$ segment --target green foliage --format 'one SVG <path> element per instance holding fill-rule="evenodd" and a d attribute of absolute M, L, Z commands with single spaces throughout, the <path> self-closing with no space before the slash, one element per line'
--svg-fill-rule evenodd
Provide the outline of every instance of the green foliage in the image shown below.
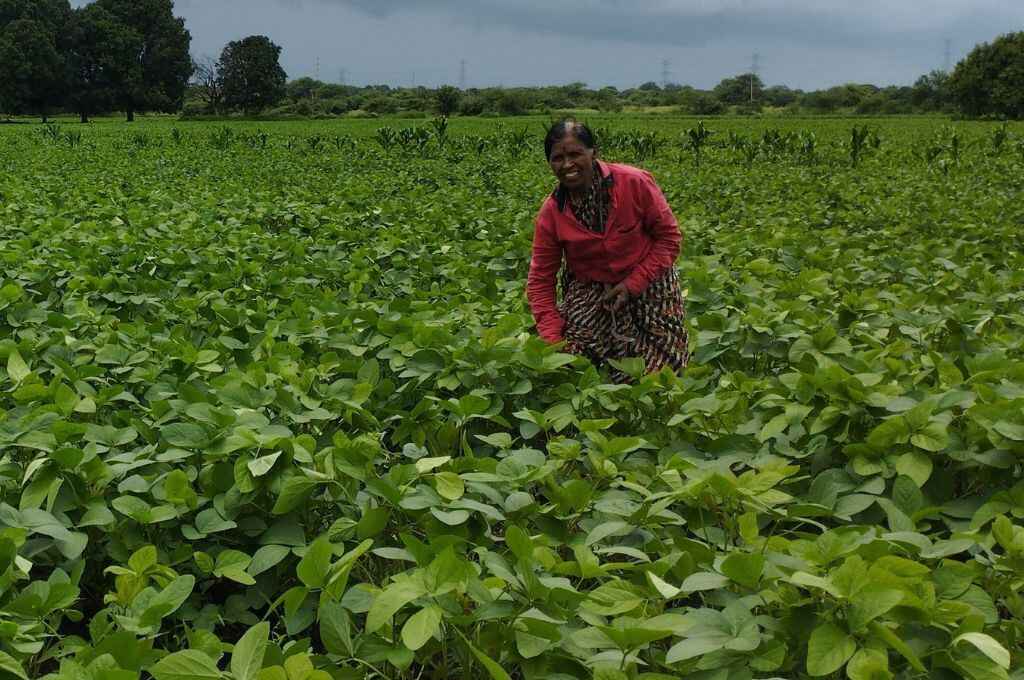
<path fill-rule="evenodd" d="M 536 339 L 522 294 L 537 201 L 552 190 L 539 148 L 543 119 L 241 124 L 104 123 L 86 128 L 73 145 L 62 127 L 0 129 L 9 171 L 0 176 L 0 446 L 0 674 L 55 680 L 242 680 L 433 677 L 658 680 L 666 678 L 1009 678 L 1022 663 L 1024 550 L 1024 376 L 1022 207 L 1016 201 L 1022 127 L 885 120 L 857 130 L 857 168 L 852 167 L 852 121 L 715 121 L 713 125 L 594 116 L 602 152 L 610 161 L 644 159 L 681 219 L 688 241 L 680 265 L 694 359 L 685 373 L 643 376 L 638 360 L 616 362 L 635 382 L 612 385 L 608 372 Z"/>
<path fill-rule="evenodd" d="M 129 121 L 133 120 L 135 111 L 152 110 L 170 112 L 177 111 L 183 103 L 185 90 L 193 69 L 190 54 L 191 35 L 184 25 L 184 20 L 174 16 L 174 0 L 95 0 L 95 4 L 115 19 L 121 32 L 131 32 L 137 36 L 142 46 L 120 65 L 120 69 L 137 71 L 137 77 L 121 80 L 114 94 L 116 101 L 126 113 Z M 126 38 L 120 36 L 114 45 L 102 44 L 99 49 L 111 49 Z"/>
<path fill-rule="evenodd" d="M 40 0 L 36 2 L 21 0 L 9 0 L 0 7 L 0 110 L 9 113 L 39 113 L 45 120 L 50 110 L 61 102 L 65 80 L 65 54 L 61 48 L 71 11 L 68 0 Z"/>
<path fill-rule="evenodd" d="M 240 109 L 250 113 L 259 112 L 275 104 L 285 96 L 286 75 L 279 62 L 281 48 L 265 36 L 251 36 L 230 42 L 225 46 L 218 63 L 223 104 L 230 108 Z"/>
<path fill-rule="evenodd" d="M 967 114 L 973 116 L 994 115 L 1015 119 L 1024 118 L 1024 32 L 1003 34 L 992 42 L 978 45 L 966 58 L 957 65 L 950 79 L 949 84 L 957 104 Z"/>
<path fill-rule="evenodd" d="M 446 85 L 438 89 L 437 94 L 437 109 L 440 116 L 445 117 L 449 116 L 457 111 L 461 95 L 458 89 L 450 85 Z"/>

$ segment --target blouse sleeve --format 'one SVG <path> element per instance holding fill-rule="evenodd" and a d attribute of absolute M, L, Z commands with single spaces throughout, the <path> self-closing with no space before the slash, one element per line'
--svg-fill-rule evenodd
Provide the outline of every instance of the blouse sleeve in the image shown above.
<path fill-rule="evenodd" d="M 540 337 L 551 343 L 562 341 L 564 322 L 558 311 L 556 301 L 556 288 L 557 274 L 561 266 L 562 258 L 562 248 L 556 237 L 553 224 L 545 218 L 543 209 L 536 219 L 532 253 L 526 289 L 528 300 Z"/>
<path fill-rule="evenodd" d="M 653 240 L 653 244 L 647 256 L 637 264 L 624 281 L 627 288 L 632 295 L 640 295 L 657 276 L 668 268 L 673 266 L 681 248 L 682 236 L 677 221 L 662 192 L 649 173 L 645 173 L 645 178 L 638 189 L 637 200 L 644 213 L 643 226 Z"/>

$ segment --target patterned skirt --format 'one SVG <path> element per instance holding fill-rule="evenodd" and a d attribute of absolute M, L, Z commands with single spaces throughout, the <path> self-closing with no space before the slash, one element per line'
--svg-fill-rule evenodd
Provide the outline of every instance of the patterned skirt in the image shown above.
<path fill-rule="evenodd" d="M 684 306 L 676 269 L 671 268 L 655 279 L 640 296 L 632 297 L 615 313 L 606 309 L 602 300 L 606 287 L 604 283 L 579 281 L 567 269 L 563 274 L 563 293 L 560 313 L 565 322 L 564 334 L 567 351 L 587 357 L 597 365 L 611 359 L 638 357 L 645 359 L 647 372 L 655 372 L 667 366 L 679 372 L 685 367 L 689 358 Z M 628 376 L 615 369 L 612 378 L 618 382 L 628 382 Z"/>

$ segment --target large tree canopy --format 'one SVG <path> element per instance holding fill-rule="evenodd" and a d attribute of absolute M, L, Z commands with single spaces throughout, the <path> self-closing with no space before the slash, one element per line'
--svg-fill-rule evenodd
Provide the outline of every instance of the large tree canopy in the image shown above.
<path fill-rule="evenodd" d="M 139 65 L 139 78 L 124 83 L 124 87 L 117 92 L 117 97 L 131 121 L 136 110 L 151 110 L 172 111 L 180 109 L 193 66 L 189 51 L 191 40 L 190 34 L 185 28 L 183 19 L 173 16 L 173 0 L 96 0 L 95 4 L 105 10 L 127 28 L 135 32 L 142 40 L 132 59 Z"/>
<path fill-rule="evenodd" d="M 281 48 L 265 36 L 250 36 L 241 40 L 229 42 L 224 49 L 219 61 L 223 93 L 223 101 L 226 106 L 250 112 L 258 112 L 277 103 L 285 96 L 287 76 L 279 62 Z"/>
<path fill-rule="evenodd" d="M 143 39 L 138 33 L 127 27 L 99 5 L 93 4 L 75 11 L 68 32 L 68 103 L 80 116 L 84 123 L 92 114 L 108 110 L 116 105 L 124 91 L 135 89 L 142 78 L 141 64 L 135 57 L 142 48 Z"/>
<path fill-rule="evenodd" d="M 979 44 L 956 68 L 949 81 L 949 85 L 958 106 L 966 113 L 973 116 L 995 115 L 1013 118 L 1024 118 L 1024 31 L 1001 36 L 991 43 Z"/>
<path fill-rule="evenodd" d="M 65 75 L 64 38 L 71 10 L 68 0 L 0 0 L 0 109 L 12 112 L 41 114 L 44 119 L 51 108 L 58 104 L 62 96 Z"/>

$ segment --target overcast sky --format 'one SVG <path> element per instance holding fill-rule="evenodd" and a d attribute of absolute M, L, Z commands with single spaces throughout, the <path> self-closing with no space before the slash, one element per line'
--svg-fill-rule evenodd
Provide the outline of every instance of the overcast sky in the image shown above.
<path fill-rule="evenodd" d="M 283 48 L 282 63 L 290 78 L 317 75 L 324 81 L 358 84 L 425 85 L 460 84 L 460 60 L 465 60 L 465 86 L 555 84 L 582 81 L 593 87 L 611 85 L 622 88 L 663 79 L 663 60 L 668 60 L 669 81 L 707 88 L 725 77 L 750 70 L 754 53 L 759 53 L 759 71 L 766 83 L 810 89 L 845 83 L 910 84 L 921 74 L 944 66 L 947 39 L 953 64 L 977 43 L 1007 32 L 1024 29 L 1024 0 L 312 0 L 175 0 L 176 12 L 185 18 L 195 55 L 217 55 L 227 41 L 255 34 L 267 35 Z"/>

